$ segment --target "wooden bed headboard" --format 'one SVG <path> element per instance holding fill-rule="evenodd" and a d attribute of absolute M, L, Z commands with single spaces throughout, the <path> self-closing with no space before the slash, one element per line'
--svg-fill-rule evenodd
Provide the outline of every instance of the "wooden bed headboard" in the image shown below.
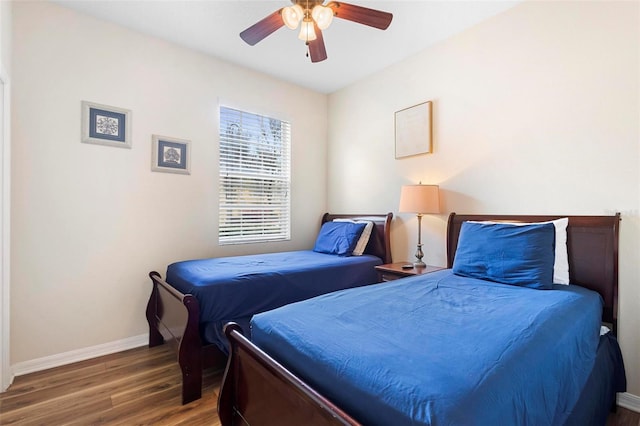
<path fill-rule="evenodd" d="M 566 217 L 570 218 L 567 230 L 567 242 L 569 265 L 570 282 L 598 292 L 602 297 L 604 302 L 603 315 L 603 322 L 611 324 L 613 333 L 617 333 L 618 289 L 618 255 L 620 214 L 609 216 L 549 216 L 527 215 L 459 215 L 455 213 L 451 213 L 448 220 L 447 239 L 447 268 L 452 267 L 461 227 L 464 221 L 503 221 L 536 222 L 548 221 Z"/>
<path fill-rule="evenodd" d="M 326 213 L 323 215 L 321 224 L 340 218 L 355 220 L 372 221 L 374 225 L 369 241 L 365 249 L 365 253 L 380 257 L 384 263 L 391 263 L 392 259 L 390 245 L 390 224 L 394 214 L 390 212 L 385 214 L 334 214 Z"/>

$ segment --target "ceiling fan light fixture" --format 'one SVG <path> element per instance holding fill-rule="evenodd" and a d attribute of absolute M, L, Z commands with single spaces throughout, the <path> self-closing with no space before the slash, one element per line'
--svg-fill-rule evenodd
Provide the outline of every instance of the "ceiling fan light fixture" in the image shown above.
<path fill-rule="evenodd" d="M 323 35 L 323 31 L 329 27 L 334 17 L 386 31 L 394 16 L 390 13 L 352 4 L 329 0 L 327 6 L 323 6 L 324 0 L 289 0 L 294 5 L 280 8 L 244 30 L 240 34 L 241 39 L 249 45 L 253 46 L 285 25 L 291 29 L 296 29 L 300 25 L 300 31 L 298 37 L 307 45 L 307 55 L 313 64 L 328 59 Z"/>
<path fill-rule="evenodd" d="M 288 28 L 292 29 L 296 29 L 304 16 L 304 10 L 300 5 L 296 4 L 295 5 L 283 8 L 281 13 L 282 19 L 284 23 Z"/>
<path fill-rule="evenodd" d="M 301 30 L 298 36 L 299 39 L 306 42 L 316 40 L 317 37 L 315 33 L 314 26 L 314 22 L 310 19 L 304 19 L 301 25 Z"/>
<path fill-rule="evenodd" d="M 312 17 L 315 21 L 319 29 L 323 30 L 329 27 L 333 19 L 334 14 L 332 9 L 328 7 L 319 4 L 314 7 L 312 11 Z"/>

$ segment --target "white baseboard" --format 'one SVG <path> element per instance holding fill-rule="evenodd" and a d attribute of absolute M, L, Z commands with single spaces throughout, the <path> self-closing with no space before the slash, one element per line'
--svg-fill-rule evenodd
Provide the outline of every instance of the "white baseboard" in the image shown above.
<path fill-rule="evenodd" d="M 148 334 L 128 338 L 121 340 L 63 353 L 32 360 L 16 363 L 11 368 L 13 376 L 17 376 L 61 366 L 97 357 L 127 350 L 147 345 L 149 340 Z"/>
<path fill-rule="evenodd" d="M 617 397 L 617 405 L 639 413 L 640 413 L 640 397 L 626 392 L 624 393 L 619 393 Z"/>

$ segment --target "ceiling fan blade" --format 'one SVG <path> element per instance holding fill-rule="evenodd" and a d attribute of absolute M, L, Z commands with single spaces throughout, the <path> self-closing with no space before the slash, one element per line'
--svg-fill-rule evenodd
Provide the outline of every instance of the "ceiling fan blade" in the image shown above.
<path fill-rule="evenodd" d="M 387 29 L 391 22 L 393 17 L 391 13 L 341 2 L 331 2 L 326 5 L 333 10 L 335 17 L 351 21 L 376 28 L 383 30 Z"/>
<path fill-rule="evenodd" d="M 253 46 L 271 34 L 284 25 L 281 14 L 282 8 L 275 12 L 246 29 L 240 33 L 240 37 L 247 43 Z"/>
<path fill-rule="evenodd" d="M 327 55 L 325 45 L 323 38 L 322 32 L 314 22 L 314 28 L 316 36 L 316 40 L 309 41 L 308 45 L 311 61 L 313 63 L 319 62 L 323 61 L 327 59 Z"/>

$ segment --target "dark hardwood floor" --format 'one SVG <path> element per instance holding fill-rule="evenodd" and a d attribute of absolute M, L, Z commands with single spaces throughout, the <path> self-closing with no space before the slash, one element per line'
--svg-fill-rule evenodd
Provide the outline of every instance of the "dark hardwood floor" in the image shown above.
<path fill-rule="evenodd" d="M 606 426 L 640 426 L 640 413 L 635 412 L 622 407 L 618 407 L 617 412 L 610 415 Z"/>
<path fill-rule="evenodd" d="M 181 376 L 175 355 L 166 344 L 155 348 L 139 348 L 24 376 L 17 377 L 6 393 L 0 394 L 0 425 L 216 425 L 220 425 L 216 410 L 217 398 L 222 371 L 206 371 L 204 379 L 203 398 L 186 405 L 181 405 Z"/>
<path fill-rule="evenodd" d="M 203 398 L 183 406 L 181 402 L 181 376 L 175 355 L 167 345 L 153 348 L 139 348 L 40 372 L 17 377 L 7 392 L 0 394 L 0 425 L 209 425 L 213 426 L 220 425 L 216 410 L 217 400 L 222 371 L 205 371 Z M 620 407 L 610 415 L 606 426 L 640 426 L 640 414 Z"/>

